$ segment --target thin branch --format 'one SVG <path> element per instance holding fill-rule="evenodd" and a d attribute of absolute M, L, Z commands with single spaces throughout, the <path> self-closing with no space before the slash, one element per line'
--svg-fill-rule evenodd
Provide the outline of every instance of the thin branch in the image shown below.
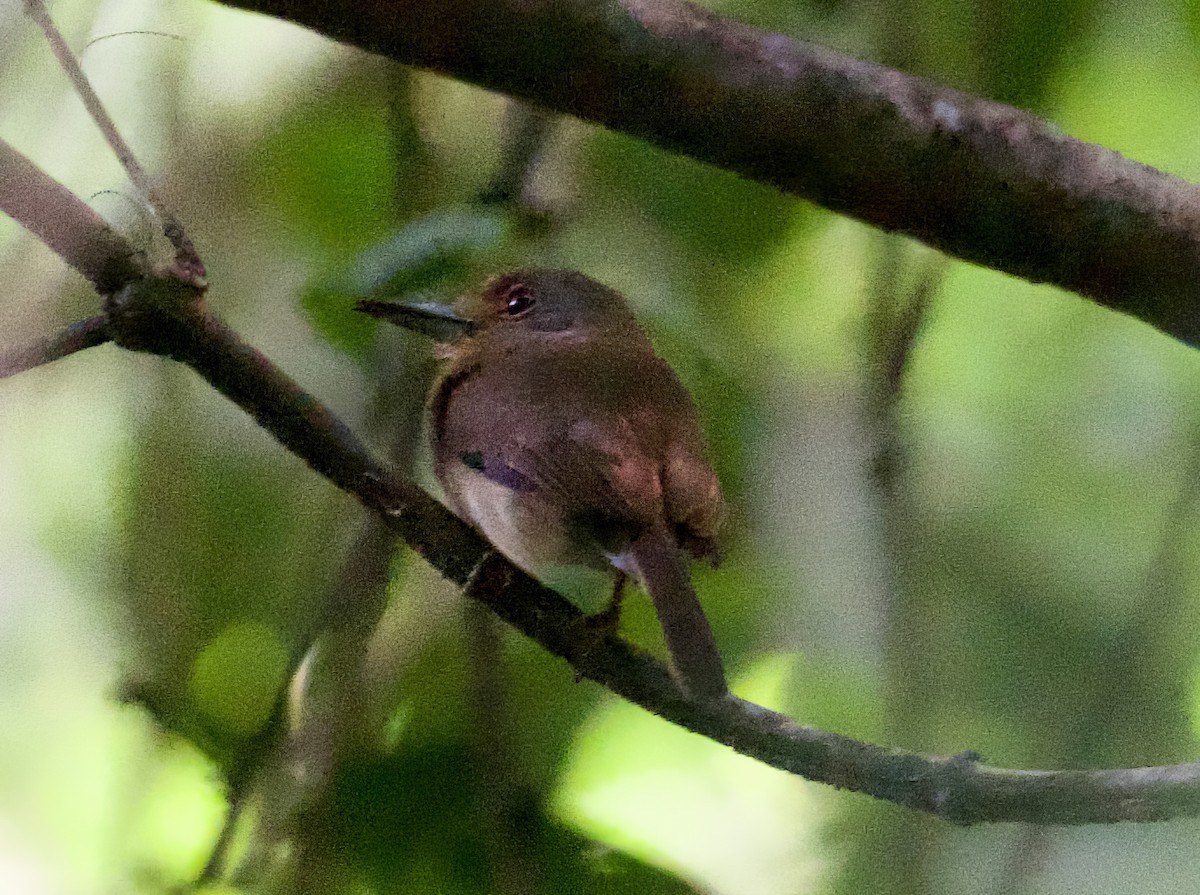
<path fill-rule="evenodd" d="M 881 487 L 886 517 L 895 518 L 897 525 L 911 525 L 911 511 L 889 512 L 886 508 L 900 498 L 897 488 L 897 477 L 901 475 L 905 466 L 899 412 L 902 385 L 929 308 L 943 280 L 946 266 L 945 258 L 933 256 L 919 264 L 905 265 L 903 247 L 893 242 L 881 246 L 882 254 L 867 317 L 868 384 L 869 399 L 867 418 L 873 434 L 872 468 L 876 483 Z M 909 266 L 916 267 L 916 283 L 904 290 L 899 282 L 902 271 Z"/>
<path fill-rule="evenodd" d="M 70 325 L 53 335 L 36 341 L 30 344 L 14 348 L 0 349 L 0 379 L 62 358 L 79 351 L 105 343 L 112 340 L 107 328 L 107 316 L 97 315 Z"/>
<path fill-rule="evenodd" d="M 297 22 L 337 40 L 522 98 L 546 108 L 590 120 L 745 175 L 890 231 L 903 232 L 957 257 L 1039 282 L 1052 283 L 1139 318 L 1192 345 L 1200 343 L 1200 191 L 1182 180 L 1068 136 L 1036 116 L 791 38 L 751 28 L 681 0 L 349 0 L 221 0 L 236 6 Z"/>
<path fill-rule="evenodd" d="M 883 677 L 883 707 L 879 723 L 888 740 L 911 746 L 925 741 L 925 733 L 935 726 L 937 695 L 944 692 L 932 660 L 933 635 L 922 596 L 926 591 L 912 574 L 920 518 L 911 489 L 910 452 L 901 405 L 914 352 L 947 263 L 944 257 L 931 254 L 921 262 L 912 247 L 895 240 L 873 240 L 875 251 L 864 337 L 866 358 L 861 386 L 864 392 L 859 433 L 871 459 L 868 497 L 874 505 L 877 524 L 864 533 L 864 549 L 878 551 L 882 576 L 881 598 L 877 604 Z M 936 836 L 910 835 L 914 824 L 910 818 L 895 817 L 874 828 L 858 845 L 857 853 L 878 853 L 880 861 L 871 863 L 875 878 L 895 881 L 898 890 L 920 891 L 927 886 Z M 898 837 L 906 843 L 902 848 L 892 847 Z"/>
<path fill-rule="evenodd" d="M 875 336 L 878 340 L 877 375 L 881 392 L 880 398 L 885 407 L 890 406 L 893 414 L 900 399 L 901 387 L 930 307 L 944 279 L 947 266 L 943 258 L 933 257 L 916 266 L 917 281 L 905 295 L 896 295 L 899 291 L 895 282 L 883 284 L 876 297 L 874 312 L 878 317 Z"/>
<path fill-rule="evenodd" d="M 225 820 L 209 856 L 196 881 L 198 885 L 214 885 L 228 869 L 228 859 L 237 829 L 253 795 L 256 779 L 267 756 L 275 752 L 287 733 L 287 706 L 289 691 L 285 686 L 277 695 L 270 717 L 260 730 L 241 748 L 226 774 L 226 797 L 229 805 Z"/>
<path fill-rule="evenodd" d="M 89 40 L 82 50 L 81 55 L 97 44 L 106 40 L 130 36 L 154 36 L 181 42 L 184 38 L 178 34 L 153 30 L 139 29 L 141 30 L 128 30 L 103 34 Z"/>
<path fill-rule="evenodd" d="M 205 275 L 204 265 L 181 224 L 159 195 L 150 178 L 122 136 L 90 84 L 76 57 L 53 22 L 42 0 L 25 0 L 26 13 L 42 30 L 52 51 L 93 121 L 103 135 L 135 187 L 146 199 L 160 220 L 164 234 L 176 250 L 176 265 L 191 278 L 199 282 Z"/>
<path fill-rule="evenodd" d="M 306 811 L 328 796 L 339 762 L 361 750 L 359 726 L 364 725 L 362 663 L 368 641 L 385 606 L 391 556 L 395 548 L 395 536 L 378 517 L 371 516 L 348 552 L 341 572 L 289 663 L 289 686 L 281 689 L 269 724 L 241 748 L 226 778 L 228 809 L 222 829 L 196 884 L 211 885 L 222 879 L 258 879 L 288 839 L 302 871 L 294 891 L 301 892 L 322 878 L 316 867 L 328 848 L 321 838 L 329 833 L 323 826 L 303 823 Z M 248 856 L 240 867 L 231 867 L 228 855 L 246 805 L 257 794 L 265 794 Z"/>
<path fill-rule="evenodd" d="M 513 736 L 514 721 L 510 701 L 500 625 L 494 615 L 478 602 L 464 601 L 464 618 L 470 668 L 470 715 L 475 789 L 480 793 L 476 808 L 486 850 L 489 890 L 497 895 L 538 895 L 545 890 L 529 819 L 538 801 L 538 796 L 523 774 Z"/>
<path fill-rule="evenodd" d="M 1126 609 L 1119 626 L 1106 632 L 1091 666 L 1083 671 L 1087 685 L 1084 697 L 1057 731 L 1061 745 L 1056 752 L 1063 761 L 1084 762 L 1128 749 L 1136 742 L 1145 754 L 1169 754 L 1193 738 L 1189 723 L 1164 696 L 1163 687 L 1173 687 L 1180 698 L 1190 698 L 1189 660 L 1170 633 L 1185 625 L 1191 609 L 1192 592 L 1188 579 L 1197 512 L 1200 507 L 1200 444 L 1194 441 L 1179 478 L 1180 486 L 1165 515 L 1156 549 L 1144 566 L 1141 583 L 1126 600 Z M 1007 895 L 1031 890 L 1030 878 L 1048 858 L 1053 842 L 1045 828 L 1029 825 L 1012 843 L 995 879 L 995 895 Z M 1144 731 L 1152 726 L 1164 732 L 1148 741 L 1143 738 Z"/>

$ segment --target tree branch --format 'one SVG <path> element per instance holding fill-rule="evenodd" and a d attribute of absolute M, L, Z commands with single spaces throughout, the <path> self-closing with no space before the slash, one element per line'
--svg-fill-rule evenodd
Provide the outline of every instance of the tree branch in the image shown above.
<path fill-rule="evenodd" d="M 106 293 L 103 329 L 121 347 L 167 356 L 190 366 L 320 474 L 359 498 L 441 573 L 460 586 L 470 582 L 470 594 L 585 676 L 668 720 L 768 764 L 815 781 L 861 792 L 958 823 L 1005 821 L 1073 824 L 1200 815 L 1200 762 L 1153 768 L 1079 771 L 1023 771 L 987 767 L 968 754 L 947 758 L 925 758 L 798 725 L 781 715 L 735 697 L 702 703 L 690 702 L 663 664 L 612 634 L 599 642 L 584 632 L 581 611 L 489 550 L 482 538 L 417 487 L 374 460 L 353 433 L 316 400 L 211 313 L 203 299 L 203 283 L 184 265 L 161 271 L 148 270 L 85 204 L 0 142 L 0 209 L 16 217 Z M 547 2 L 529 7 L 561 9 L 559 3 Z"/>
<path fill-rule="evenodd" d="M 292 20 L 341 41 L 589 120 L 745 175 L 874 225 L 909 235 L 960 258 L 1084 294 L 1115 310 L 1129 313 L 1190 344 L 1200 345 L 1200 194 L 1191 184 L 1102 148 L 1075 140 L 1033 115 L 796 40 L 749 27 L 679 0 L 393 0 L 220 0 L 224 3 Z"/>
<path fill-rule="evenodd" d="M 217 319 L 188 285 L 179 281 L 147 279 L 131 285 L 108 302 L 109 324 L 115 342 L 125 347 L 165 355 L 190 365 L 219 391 L 235 401 L 290 450 L 376 512 L 436 569 L 458 585 L 471 584 L 470 594 L 552 653 L 567 660 L 577 672 L 664 718 L 768 764 L 817 781 L 869 794 L 958 823 L 993 821 L 1080 823 L 1162 819 L 1200 813 L 1200 764 L 1126 770 L 1045 772 L 988 768 L 968 756 L 932 759 L 879 747 L 799 725 L 774 712 L 734 697 L 715 703 L 690 702 L 663 664 L 614 635 L 599 642 L 581 633 L 582 612 L 563 597 L 542 586 L 489 549 L 477 534 L 409 481 L 398 478 L 371 458 L 357 438 L 321 405 Z"/>
<path fill-rule="evenodd" d="M 29 230 L 92 283 L 99 293 L 106 294 L 141 276 L 143 271 L 142 258 L 125 239 L 114 231 L 83 201 L 40 169 L 8 143 L 0 139 L 0 210 Z"/>
<path fill-rule="evenodd" d="M 79 351 L 108 342 L 110 338 L 107 327 L 107 318 L 101 314 L 70 325 L 52 335 L 29 344 L 0 350 L 0 378 L 4 378 L 37 366 L 49 363 Z"/>
<path fill-rule="evenodd" d="M 182 271 L 187 271 L 198 280 L 204 278 L 205 270 L 197 252 L 177 218 L 168 208 L 155 189 L 150 178 L 120 133 L 83 72 L 78 60 L 53 22 L 43 0 L 25 0 L 26 13 L 42 30 L 53 53 L 93 121 L 99 129 L 133 184 L 150 205 L 162 225 L 164 234 L 176 250 L 176 265 Z"/>

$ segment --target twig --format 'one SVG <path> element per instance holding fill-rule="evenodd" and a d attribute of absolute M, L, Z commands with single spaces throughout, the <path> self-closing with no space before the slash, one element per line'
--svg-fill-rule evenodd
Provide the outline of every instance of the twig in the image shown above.
<path fill-rule="evenodd" d="M 877 334 L 880 340 L 878 361 L 880 365 L 879 376 L 885 402 L 894 405 L 899 401 L 901 386 L 930 306 L 943 281 L 948 264 L 944 257 L 934 256 L 915 266 L 917 281 L 906 295 L 900 296 L 895 284 L 889 289 L 885 287 L 877 297 L 881 326 Z"/>
<path fill-rule="evenodd" d="M 226 794 L 229 807 L 217 840 L 197 879 L 198 885 L 212 885 L 227 871 L 228 858 L 236 830 L 253 794 L 257 776 L 266 757 L 274 752 L 286 735 L 288 690 L 284 687 L 277 696 L 270 716 L 261 730 L 242 746 L 226 775 Z"/>
<path fill-rule="evenodd" d="M 146 199 L 160 220 L 164 234 L 176 250 L 176 264 L 187 278 L 198 284 L 202 282 L 205 272 L 203 263 L 181 224 L 159 195 L 150 178 L 120 133 L 84 74 L 76 57 L 53 22 L 42 0 L 25 0 L 26 12 L 42 30 L 51 49 L 94 122 L 103 135 L 135 187 Z"/>
<path fill-rule="evenodd" d="M 884 681 L 882 729 L 891 740 L 912 744 L 931 726 L 930 718 L 939 688 L 929 657 L 931 632 L 923 614 L 922 585 L 912 577 L 914 538 L 918 518 L 907 476 L 909 452 L 900 410 L 905 380 L 924 320 L 947 263 L 941 255 L 920 261 L 902 240 L 878 239 L 872 278 L 875 282 L 867 315 L 867 357 L 864 374 L 867 397 L 861 435 L 873 458 L 870 499 L 876 504 L 879 523 L 861 536 L 870 539 L 866 548 L 880 552 L 883 599 L 878 602 Z M 885 821 L 868 834 L 862 848 L 879 853 L 876 878 L 896 880 L 898 887 L 918 891 L 923 887 L 935 837 L 931 835 L 905 835 L 920 821 L 898 815 Z M 894 848 L 897 837 L 906 844 Z"/>
<path fill-rule="evenodd" d="M 28 345 L 0 350 L 0 379 L 62 358 L 79 351 L 105 343 L 112 340 L 107 328 L 107 318 L 101 314 L 69 325 L 56 334 L 36 341 Z"/>
<path fill-rule="evenodd" d="M 183 38 L 179 35 L 174 33 L 142 29 L 144 30 L 129 30 L 104 34 L 96 37 L 88 41 L 82 52 L 85 53 L 89 49 L 99 43 L 109 39 L 131 36 L 156 36 L 176 41 L 183 42 Z"/>
<path fill-rule="evenodd" d="M 524 205 L 523 201 L 541 154 L 557 120 L 557 116 L 523 102 L 514 100 L 509 102 L 505 116 L 503 149 L 499 167 L 491 181 L 481 192 L 479 198 L 484 204 L 500 204 L 517 203 Z"/>
<path fill-rule="evenodd" d="M 527 821 L 536 800 L 515 756 L 512 732 L 514 725 L 507 686 L 507 679 L 501 636 L 503 632 L 494 615 L 478 602 L 466 601 L 464 618 L 471 675 L 470 709 L 475 789 L 480 795 L 477 806 L 488 862 L 489 890 L 497 895 L 537 895 L 544 890 L 532 834 Z M 468 586 L 467 595 L 472 596 L 472 587 Z"/>
<path fill-rule="evenodd" d="M 1186 578 L 1191 559 L 1193 525 L 1200 502 L 1200 443 L 1194 442 L 1179 479 L 1180 487 L 1165 515 L 1158 544 L 1144 567 L 1140 589 L 1126 603 L 1127 609 L 1119 627 L 1107 631 L 1091 669 L 1086 672 L 1086 697 L 1076 711 L 1062 720 L 1060 760 L 1079 762 L 1102 760 L 1104 752 L 1117 752 L 1119 744 L 1144 743 L 1143 733 L 1156 719 L 1174 724 L 1174 736 L 1153 737 L 1148 747 L 1150 755 L 1168 753 L 1191 741 L 1189 726 L 1159 690 L 1167 679 L 1173 681 L 1182 698 L 1190 669 L 1182 651 L 1171 649 L 1169 631 L 1187 621 L 1192 595 Z M 1009 847 L 1008 859 L 997 874 L 994 895 L 1007 895 L 1030 890 L 1029 878 L 1046 858 L 1052 844 L 1046 829 L 1029 825 Z M 1176 671 L 1159 672 L 1164 648 Z"/>

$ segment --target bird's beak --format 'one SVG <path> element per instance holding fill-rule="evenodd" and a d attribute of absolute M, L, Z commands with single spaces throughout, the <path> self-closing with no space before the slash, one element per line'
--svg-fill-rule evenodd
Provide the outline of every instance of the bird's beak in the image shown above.
<path fill-rule="evenodd" d="M 376 300 L 363 300 L 356 303 L 355 310 L 386 320 L 444 343 L 452 343 L 474 332 L 474 322 L 456 314 L 451 306 L 437 303 L 407 303 Z"/>

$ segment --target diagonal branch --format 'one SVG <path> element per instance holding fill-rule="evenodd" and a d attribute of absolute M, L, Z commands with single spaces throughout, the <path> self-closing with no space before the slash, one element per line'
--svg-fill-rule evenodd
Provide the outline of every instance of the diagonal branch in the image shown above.
<path fill-rule="evenodd" d="M 0 140 L 0 210 L 30 231 L 92 283 L 99 293 L 105 294 L 142 275 L 142 260 L 130 244 L 72 192 L 53 179 L 5 141 Z"/>
<path fill-rule="evenodd" d="M 756 30 L 679 0 L 349 0 L 221 0 L 228 4 L 292 20 L 334 38 L 409 64 L 431 69 L 619 130 L 767 183 L 881 228 L 909 235 L 960 258 L 1080 293 L 1118 311 L 1129 313 L 1190 344 L 1200 345 L 1200 195 L 1193 185 L 1103 148 L 1072 139 L 1033 115 L 784 36 Z"/>
<path fill-rule="evenodd" d="M 415 485 L 378 464 L 349 429 L 266 358 L 244 342 L 205 306 L 201 292 L 185 275 L 169 272 L 144 275 L 119 289 L 106 300 L 107 331 L 124 348 L 167 356 L 190 366 L 312 468 L 358 498 L 439 572 L 461 586 L 471 581 L 470 594 L 552 653 L 567 660 L 579 676 L 591 679 L 659 716 L 768 764 L 809 779 L 861 792 L 958 823 L 1013 821 L 1072 824 L 1200 816 L 1200 763 L 1153 768 L 1083 771 L 1021 771 L 986 767 L 969 755 L 935 759 L 884 748 L 800 725 L 763 707 L 733 697 L 717 702 L 690 702 L 663 664 L 613 635 L 599 642 L 584 633 L 581 611 L 492 552 L 478 535 Z"/>
<path fill-rule="evenodd" d="M 204 278 L 204 267 L 195 248 L 178 220 L 159 195 L 146 171 L 122 136 L 82 71 L 78 60 L 53 22 L 43 0 L 25 0 L 26 12 L 43 32 L 52 51 L 93 121 L 101 132 L 134 185 L 150 205 L 162 224 L 164 234 L 176 249 L 176 265 L 180 271 L 187 271 L 199 281 Z"/>
<path fill-rule="evenodd" d="M 471 582 L 470 594 L 550 652 L 567 660 L 577 673 L 668 720 L 761 761 L 809 779 L 861 792 L 958 823 L 1017 821 L 1070 824 L 1157 819 L 1200 814 L 1200 763 L 1154 768 L 1083 771 L 1021 771 L 986 767 L 969 754 L 948 758 L 929 758 L 884 748 L 797 724 L 781 715 L 735 697 L 717 702 L 691 702 L 663 664 L 615 635 L 598 642 L 584 633 L 581 611 L 492 552 L 478 535 L 417 487 L 374 460 L 350 430 L 210 312 L 197 291 L 177 278 L 145 278 L 112 296 L 106 305 L 113 339 L 124 347 L 168 356 L 189 365 L 319 473 L 359 498 L 438 571 L 460 586 Z"/>

